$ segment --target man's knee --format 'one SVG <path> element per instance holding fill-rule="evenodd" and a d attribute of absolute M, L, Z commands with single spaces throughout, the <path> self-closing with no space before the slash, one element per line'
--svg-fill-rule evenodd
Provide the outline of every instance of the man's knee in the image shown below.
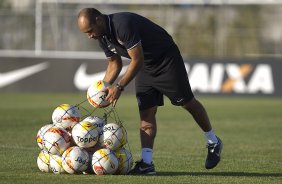
<path fill-rule="evenodd" d="M 182 106 L 183 108 L 189 111 L 193 110 L 199 103 L 199 102 L 196 98 L 192 98 L 191 100 L 186 103 L 186 104 Z"/>
<path fill-rule="evenodd" d="M 141 121 L 150 121 L 151 119 L 155 119 L 155 116 L 157 112 L 157 106 L 153 107 L 152 107 L 145 110 L 139 111 Z"/>
<path fill-rule="evenodd" d="M 146 135 L 149 135 L 151 137 L 155 137 L 156 135 L 156 120 L 155 116 L 157 111 L 157 107 L 153 107 L 142 111 L 140 111 L 140 117 L 141 121 L 140 126 L 141 136 L 142 134 Z"/>

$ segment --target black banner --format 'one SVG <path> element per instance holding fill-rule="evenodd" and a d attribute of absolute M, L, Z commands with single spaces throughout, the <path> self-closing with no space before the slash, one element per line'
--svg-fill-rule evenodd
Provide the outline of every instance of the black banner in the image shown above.
<path fill-rule="evenodd" d="M 0 92 L 18 91 L 29 92 L 65 92 L 86 91 L 92 82 L 103 79 L 107 64 L 107 60 L 87 59 L 69 59 L 47 58 L 2 58 L 0 60 Z M 255 95 L 282 96 L 282 87 L 281 83 L 282 77 L 281 71 L 282 67 L 282 59 L 233 60 L 231 59 L 215 60 L 186 60 L 185 65 L 189 78 L 192 90 L 197 94 L 232 95 Z M 126 92 L 134 92 L 134 82 L 131 82 L 126 88 Z M 124 60 L 124 66 L 121 72 L 123 75 L 129 62 Z"/>

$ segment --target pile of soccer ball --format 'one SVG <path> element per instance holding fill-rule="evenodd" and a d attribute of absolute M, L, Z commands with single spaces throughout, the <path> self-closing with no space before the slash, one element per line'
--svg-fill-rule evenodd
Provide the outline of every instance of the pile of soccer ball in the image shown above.
<path fill-rule="evenodd" d="M 131 168 L 133 163 L 133 159 L 129 149 L 124 148 L 127 143 L 127 135 L 125 129 L 120 122 L 108 123 L 105 121 L 107 120 L 94 115 L 88 116 L 81 121 L 80 111 L 78 107 L 67 104 L 62 104 L 53 111 L 52 118 L 52 123 L 43 126 L 37 133 L 37 143 L 41 150 L 37 159 L 38 168 L 43 172 L 78 174 L 82 173 L 86 174 L 90 174 L 94 173 L 98 175 L 117 174 L 127 174 Z M 87 92 L 87 99 L 91 105 L 97 108 L 107 107 L 110 103 L 105 100 L 105 92 L 102 91 L 108 84 L 102 81 L 98 81 L 90 86 Z"/>

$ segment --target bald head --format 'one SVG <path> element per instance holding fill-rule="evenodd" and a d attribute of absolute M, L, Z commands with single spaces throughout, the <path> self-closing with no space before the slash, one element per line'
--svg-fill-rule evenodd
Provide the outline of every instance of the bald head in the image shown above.
<path fill-rule="evenodd" d="M 102 35 L 105 30 L 104 25 L 104 18 L 102 13 L 96 9 L 94 8 L 84 8 L 79 12 L 77 22 L 78 20 L 78 26 L 81 32 L 87 33 L 90 38 L 94 38 L 96 39 Z"/>
<path fill-rule="evenodd" d="M 78 25 L 81 31 L 85 32 L 85 27 L 88 27 L 96 23 L 96 19 L 97 17 L 102 15 L 101 12 L 100 12 L 94 8 L 86 8 L 82 9 L 79 13 L 78 18 Z"/>

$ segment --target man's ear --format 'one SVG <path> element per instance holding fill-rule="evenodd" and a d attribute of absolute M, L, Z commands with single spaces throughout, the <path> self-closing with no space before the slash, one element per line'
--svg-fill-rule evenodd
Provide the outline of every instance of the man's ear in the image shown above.
<path fill-rule="evenodd" d="M 103 21 L 103 17 L 101 16 L 97 16 L 96 19 L 96 24 L 101 25 L 102 25 Z"/>

